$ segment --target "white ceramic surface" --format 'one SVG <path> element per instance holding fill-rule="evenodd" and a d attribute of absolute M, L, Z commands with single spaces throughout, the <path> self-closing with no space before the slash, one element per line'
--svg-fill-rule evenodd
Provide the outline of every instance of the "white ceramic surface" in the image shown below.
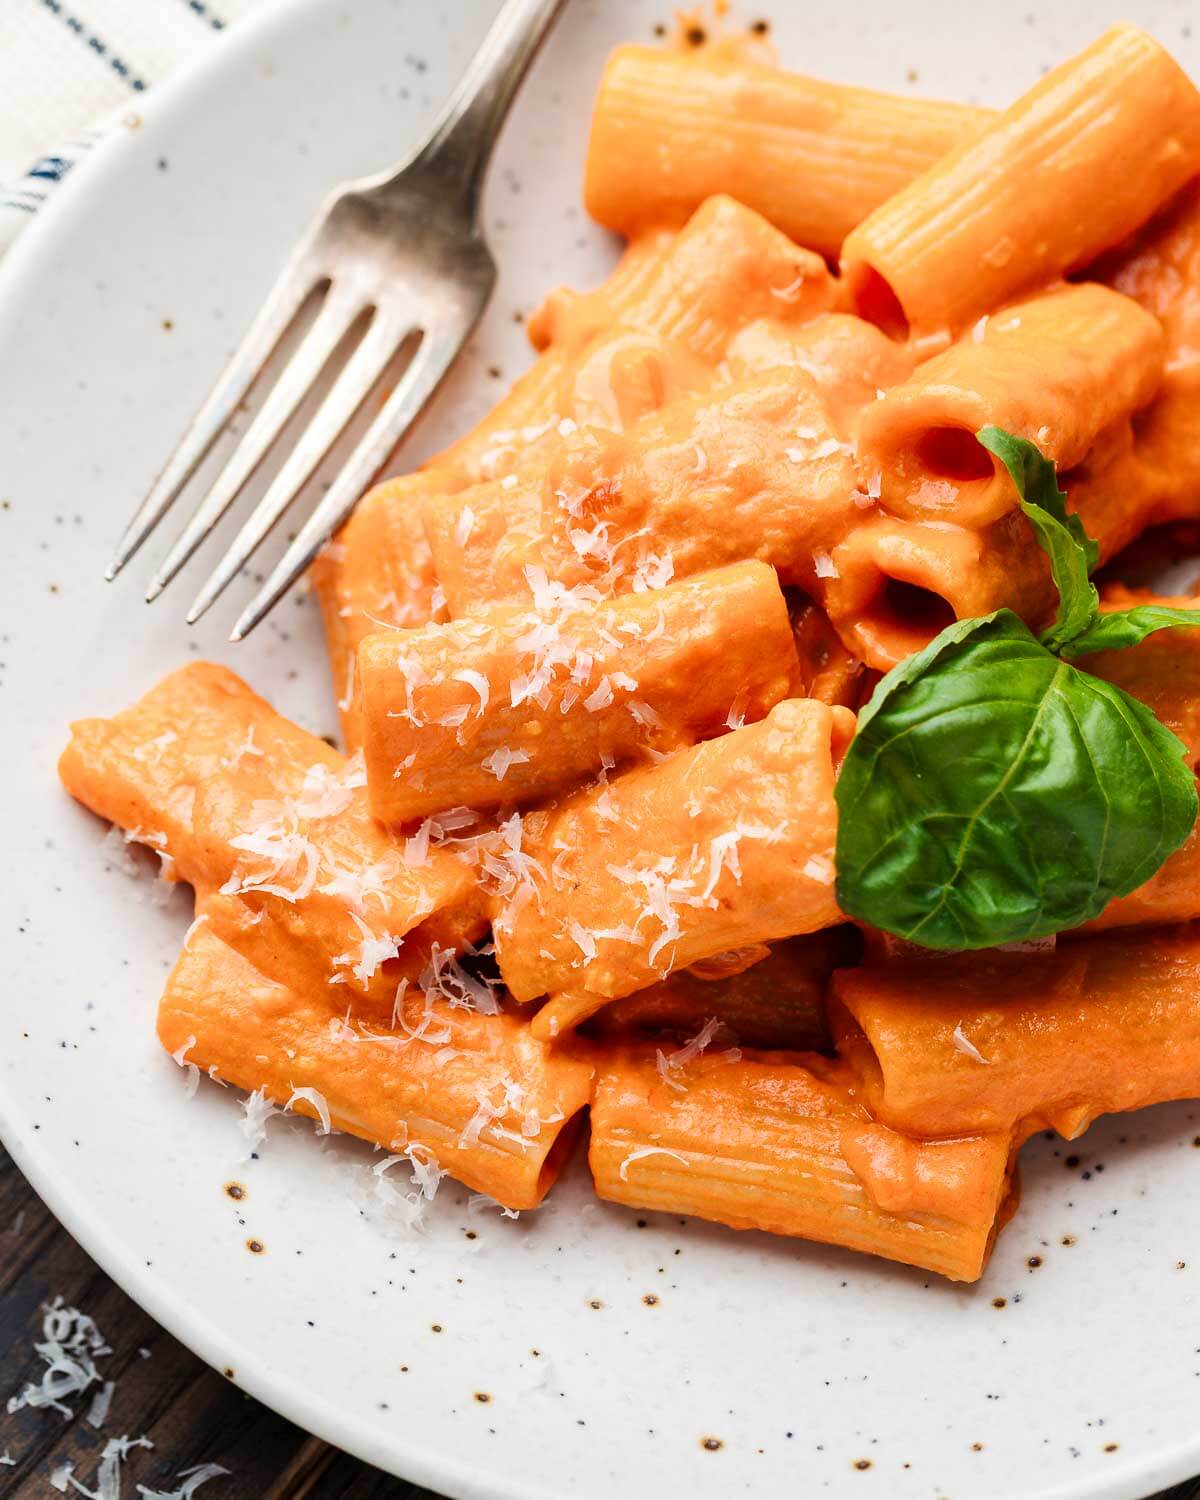
<path fill-rule="evenodd" d="M 146 885 L 107 867 L 100 826 L 61 793 L 53 771 L 69 717 L 115 710 L 193 652 L 228 660 L 287 712 L 320 731 L 335 725 L 315 609 L 301 593 L 245 646 L 223 646 L 232 604 L 189 634 L 181 618 L 197 568 L 149 612 L 138 597 L 151 557 L 113 588 L 99 578 L 110 546 L 327 185 L 397 157 L 447 91 L 493 8 L 484 0 L 301 0 L 231 36 L 195 74 L 150 100 L 33 228 L 0 273 L 0 643 L 3 1000 L 0 1004 L 0 1131 L 18 1162 L 85 1247 L 148 1309 L 215 1366 L 297 1421 L 369 1460 L 457 1497 L 527 1500 L 816 1495 L 918 1500 L 1128 1500 L 1199 1469 L 1200 1109 L 1173 1106 L 1103 1123 L 1074 1147 L 1038 1140 L 1025 1151 L 1025 1199 L 982 1284 L 969 1290 L 849 1254 L 594 1204 L 579 1167 L 538 1216 L 468 1218 L 464 1195 L 447 1181 L 423 1240 L 391 1240 L 362 1215 L 372 1153 L 349 1141 L 320 1142 L 306 1123 L 273 1121 L 260 1159 L 240 1166 L 237 1099 L 206 1083 L 193 1101 L 152 1035 L 157 992 L 190 914 L 182 893 L 160 910 Z M 578 207 L 587 106 L 606 48 L 670 18 L 665 0 L 575 0 L 512 118 L 491 181 L 486 212 L 502 280 L 480 336 L 412 449 L 415 457 L 468 422 L 528 358 L 515 317 L 555 281 L 592 279 L 613 252 Z M 1200 46 L 1187 27 L 1190 0 L 1031 0 L 983 8 L 942 0 L 849 0 L 824 8 L 777 1 L 766 7 L 786 59 L 833 77 L 999 103 L 1123 11 L 1149 26 L 1195 70 Z M 233 1177 L 248 1187 L 240 1204 L 222 1191 Z"/>

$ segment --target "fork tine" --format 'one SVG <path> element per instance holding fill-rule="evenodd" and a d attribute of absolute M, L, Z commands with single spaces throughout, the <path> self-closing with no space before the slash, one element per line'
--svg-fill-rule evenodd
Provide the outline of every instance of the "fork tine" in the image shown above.
<path fill-rule="evenodd" d="M 476 322 L 477 312 L 456 328 L 428 332 L 389 400 L 350 457 L 333 484 L 253 600 L 239 618 L 229 638 L 235 642 L 244 639 L 294 583 L 324 544 L 348 517 L 363 492 L 437 388 Z"/>
<path fill-rule="evenodd" d="M 334 283 L 314 323 L 272 387 L 256 417 L 150 583 L 146 593 L 147 603 L 157 597 L 196 551 L 240 493 L 310 389 L 363 308 L 361 297 L 340 291 Z"/>
<path fill-rule="evenodd" d="M 142 545 L 165 514 L 239 404 L 320 277 L 305 274 L 308 249 L 306 244 L 289 260 L 251 326 L 183 436 L 179 444 L 124 531 L 105 576 L 111 582 Z"/>
<path fill-rule="evenodd" d="M 238 573 L 300 491 L 386 369 L 410 328 L 409 321 L 380 312 L 254 511 L 201 590 L 186 617 L 194 625 Z"/>

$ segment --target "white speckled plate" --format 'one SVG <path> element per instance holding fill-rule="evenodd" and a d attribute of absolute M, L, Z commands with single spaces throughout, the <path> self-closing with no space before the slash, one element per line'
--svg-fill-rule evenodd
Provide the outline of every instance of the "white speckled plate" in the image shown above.
<path fill-rule="evenodd" d="M 969 1290 L 844 1253 L 594 1204 L 579 1169 L 538 1216 L 467 1219 L 464 1195 L 446 1183 L 428 1236 L 417 1242 L 384 1239 L 359 1213 L 371 1153 L 344 1139 L 322 1146 L 306 1123 L 274 1121 L 260 1159 L 240 1166 L 236 1098 L 206 1084 L 192 1102 L 152 1034 L 157 993 L 189 916 L 183 895 L 158 908 L 146 885 L 106 867 L 101 827 L 60 792 L 53 769 L 69 717 L 117 709 L 191 652 L 226 659 L 288 712 L 321 731 L 334 726 L 316 612 L 306 596 L 290 598 L 248 646 L 223 646 L 231 605 L 190 634 L 182 624 L 186 585 L 147 611 L 139 596 L 150 558 L 111 588 L 99 576 L 113 541 L 326 187 L 399 156 L 452 84 L 494 7 L 482 0 L 301 0 L 231 36 L 192 76 L 159 94 L 59 197 L 0 270 L 0 558 L 4 995 L 0 1010 L 0 1127 L 11 1152 L 68 1227 L 133 1296 L 217 1368 L 290 1417 L 373 1462 L 456 1496 L 513 1500 L 814 1495 L 969 1500 L 1129 1500 L 1199 1469 L 1200 1111 L 1182 1105 L 1103 1123 L 1073 1148 L 1038 1140 L 1025 1152 L 1025 1199 L 981 1285 Z M 513 317 L 555 281 L 592 279 L 612 252 L 578 207 L 587 106 L 606 48 L 667 18 L 668 0 L 575 0 L 512 118 L 491 182 L 486 214 L 502 277 L 484 328 L 414 450 L 462 428 L 528 356 Z M 822 7 L 767 2 L 785 58 L 834 77 L 1000 103 L 1123 12 L 1151 27 L 1195 69 L 1200 47 L 1185 25 L 1191 0 L 1023 0 L 1020 6 L 963 7 L 960 0 L 848 0 Z M 223 1192 L 233 1177 L 247 1185 L 240 1203 Z"/>

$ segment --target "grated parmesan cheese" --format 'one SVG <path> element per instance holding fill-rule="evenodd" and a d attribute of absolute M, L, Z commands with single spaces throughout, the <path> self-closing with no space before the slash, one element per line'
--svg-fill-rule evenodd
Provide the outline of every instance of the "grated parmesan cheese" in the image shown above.
<path fill-rule="evenodd" d="M 342 900 L 355 912 L 363 914 L 368 898 L 374 897 L 381 908 L 386 908 L 388 896 L 387 886 L 398 875 L 401 861 L 394 852 L 389 851 L 384 858 L 371 864 L 347 866 L 331 862 L 333 875 L 318 887 L 320 893 L 332 895 Z"/>
<path fill-rule="evenodd" d="M 480 762 L 481 768 L 492 774 L 499 781 L 503 781 L 509 769 L 515 764 L 521 764 L 529 762 L 531 758 L 528 752 L 520 749 L 513 750 L 506 746 L 500 746 Z"/>
<path fill-rule="evenodd" d="M 661 715 L 650 705 L 643 700 L 635 699 L 629 699 L 625 706 L 635 722 L 641 727 L 656 728 L 662 726 L 663 722 Z"/>
<path fill-rule="evenodd" d="M 188 1098 L 194 1097 L 198 1089 L 199 1081 L 199 1067 L 194 1063 L 186 1061 L 186 1054 L 197 1044 L 195 1035 L 189 1035 L 186 1041 L 177 1049 L 171 1055 L 172 1060 L 186 1072 L 185 1088 Z"/>
<path fill-rule="evenodd" d="M 511 1219 L 518 1219 L 521 1211 L 508 1208 L 486 1193 L 474 1193 L 469 1196 L 467 1206 L 468 1214 L 474 1217 L 493 1209 L 499 1210 L 500 1216 Z"/>
<path fill-rule="evenodd" d="M 608 675 L 604 675 L 590 695 L 583 700 L 583 708 L 591 714 L 602 710 L 610 706 L 614 700 L 614 694 L 612 684 Z"/>
<path fill-rule="evenodd" d="M 822 550 L 815 550 L 812 556 L 816 578 L 827 579 L 840 577 L 838 571 L 829 553 Z"/>
<path fill-rule="evenodd" d="M 960 1022 L 956 1027 L 953 1034 L 953 1042 L 955 1049 L 979 1063 L 985 1065 L 989 1065 L 989 1059 L 985 1058 L 966 1036 Z"/>
<path fill-rule="evenodd" d="M 802 270 L 785 288 L 769 288 L 772 296 L 786 303 L 793 303 L 799 298 L 807 278 Z"/>
<path fill-rule="evenodd" d="M 826 855 L 813 855 L 803 867 L 801 873 L 806 876 L 822 884 L 829 885 L 833 883 L 836 873 L 833 860 Z"/>
<path fill-rule="evenodd" d="M 740 884 L 742 877 L 738 849 L 738 844 L 742 835 L 737 829 L 713 837 L 710 844 L 708 880 L 700 899 L 707 901 L 711 900 L 714 908 L 717 904 L 713 896 L 723 872 L 727 869 L 736 883 Z"/>
<path fill-rule="evenodd" d="M 292 903 L 306 898 L 314 890 L 320 861 L 319 851 L 296 827 L 294 821 L 278 803 L 254 803 L 255 814 L 263 820 L 230 842 L 232 847 L 265 861 L 267 867 L 256 873 L 242 872 L 239 865 L 220 889 L 222 894 L 239 894 L 247 892 L 273 895 Z M 294 886 L 281 885 L 280 880 L 295 880 Z"/>
<path fill-rule="evenodd" d="M 97 1429 L 103 1427 L 108 1415 L 115 1389 L 115 1381 L 109 1380 L 104 1382 L 101 1388 L 94 1396 L 85 1417 L 88 1424 Z"/>
<path fill-rule="evenodd" d="M 265 1138 L 267 1120 L 281 1112 L 266 1095 L 263 1089 L 253 1091 L 242 1100 L 243 1118 L 238 1122 L 245 1153 L 242 1160 L 248 1160 Z"/>
<path fill-rule="evenodd" d="M 479 698 L 478 714 L 482 716 L 487 708 L 490 695 L 490 687 L 487 677 L 480 672 L 469 669 L 463 669 L 451 675 L 454 680 L 462 682 L 473 688 Z"/>
<path fill-rule="evenodd" d="M 11 1414 L 28 1407 L 33 1409 L 52 1408 L 68 1419 L 75 1414 L 65 1401 L 82 1393 L 102 1379 L 94 1361 L 112 1351 L 94 1321 L 74 1307 L 65 1305 L 61 1297 L 43 1307 L 42 1340 L 34 1345 L 35 1351 L 46 1365 L 39 1382 L 27 1384 L 22 1391 L 9 1398 L 6 1411 Z"/>
<path fill-rule="evenodd" d="M 591 962 L 597 956 L 597 945 L 595 936 L 575 919 L 570 919 L 567 924 L 567 931 L 571 939 L 579 948 L 584 962 Z"/>
<path fill-rule="evenodd" d="M 426 996 L 437 995 L 459 1008 L 474 1009 L 484 1014 L 498 1014 L 500 1009 L 494 982 L 471 975 L 459 962 L 456 948 L 443 949 L 435 940 L 431 948 L 430 958 L 418 979 L 418 986 Z M 468 947 L 462 951 L 469 956 L 475 956 L 475 950 Z"/>
<path fill-rule="evenodd" d="M 440 1182 L 448 1173 L 439 1166 L 436 1156 L 430 1148 L 420 1143 L 411 1143 L 400 1153 L 390 1155 L 373 1166 L 371 1199 L 376 1212 L 375 1221 L 378 1227 L 406 1234 L 421 1231 L 424 1226 L 426 1205 L 434 1199 Z M 411 1167 L 411 1186 L 406 1191 L 396 1187 L 385 1176 L 392 1168 L 405 1163 Z"/>
<path fill-rule="evenodd" d="M 169 1492 L 153 1491 L 140 1484 L 136 1485 L 138 1492 L 147 1500 L 191 1500 L 198 1488 L 212 1478 L 228 1475 L 231 1471 L 216 1463 L 206 1463 L 182 1470 L 177 1477 L 182 1481 L 176 1488 Z"/>
<path fill-rule="evenodd" d="M 404 937 L 394 937 L 386 933 L 377 935 L 370 928 L 353 910 L 350 914 L 359 931 L 361 941 L 358 955 L 348 952 L 336 956 L 332 961 L 335 972 L 330 984 L 347 982 L 347 975 L 336 970 L 349 968 L 354 978 L 362 985 L 371 979 L 383 963 L 397 956 Z"/>
<path fill-rule="evenodd" d="M 319 763 L 309 768 L 305 775 L 300 794 L 292 806 L 297 817 L 312 819 L 321 819 L 337 815 L 351 805 L 354 791 L 366 785 L 366 773 L 363 753 L 360 749 L 339 771 L 331 771 L 329 767 Z"/>
<path fill-rule="evenodd" d="M 686 1159 L 677 1153 L 666 1148 L 649 1146 L 637 1149 L 627 1155 L 620 1164 L 618 1175 L 622 1181 L 628 1181 L 628 1167 L 636 1161 L 657 1155 L 662 1155 L 670 1157 L 685 1166 L 689 1165 Z"/>
<path fill-rule="evenodd" d="M 331 1120 L 328 1105 L 323 1095 L 315 1088 L 308 1086 L 294 1088 L 284 1107 L 284 1112 L 290 1112 L 294 1103 L 298 1100 L 306 1102 L 316 1111 L 320 1121 L 319 1135 L 331 1135 Z"/>
<path fill-rule="evenodd" d="M 245 737 L 221 763 L 223 768 L 233 769 L 240 765 L 241 761 L 247 756 L 260 757 L 264 755 L 265 751 L 254 742 L 254 727 L 250 726 L 247 731 Z"/>
<path fill-rule="evenodd" d="M 103 1449 L 97 1475 L 97 1488 L 94 1492 L 83 1485 L 69 1472 L 65 1475 L 66 1483 L 90 1500 L 120 1500 L 121 1483 L 120 1466 L 128 1457 L 130 1451 L 134 1448 L 152 1449 L 154 1445 L 148 1438 L 124 1436 L 110 1439 Z"/>
<path fill-rule="evenodd" d="M 636 565 L 632 579 L 632 592 L 641 593 L 664 588 L 671 580 L 674 575 L 674 566 L 672 557 L 668 554 L 662 555 L 650 553 Z"/>

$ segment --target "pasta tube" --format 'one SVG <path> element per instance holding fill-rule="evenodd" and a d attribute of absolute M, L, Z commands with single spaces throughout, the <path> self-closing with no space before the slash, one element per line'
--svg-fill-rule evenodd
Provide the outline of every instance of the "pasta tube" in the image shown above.
<path fill-rule="evenodd" d="M 315 983 L 340 986 L 335 993 L 391 1009 L 399 978 L 426 965 L 433 941 L 454 948 L 482 930 L 472 870 L 453 856 L 437 849 L 419 866 L 410 865 L 369 813 L 363 769 L 281 717 L 232 673 L 214 664 L 194 663 L 171 674 L 134 706 L 110 719 L 79 720 L 59 764 L 61 778 L 72 796 L 166 856 L 173 877 L 191 883 L 206 902 L 212 928 L 271 977 L 293 988 Z"/>
<path fill-rule="evenodd" d="M 543 473 L 518 478 L 500 509 L 525 520 L 509 531 L 503 515 L 467 532 L 461 523 L 462 505 L 476 505 L 472 494 L 424 510 L 427 532 L 452 616 L 498 602 L 529 603 L 531 567 L 566 587 L 597 585 L 605 594 L 639 588 L 753 557 L 775 566 L 784 582 L 797 584 L 819 596 L 823 587 L 817 559 L 859 521 L 853 464 L 810 377 L 801 370 L 778 368 L 756 377 L 682 399 L 636 423 L 626 435 L 590 426 L 563 436 Z"/>
<path fill-rule="evenodd" d="M 513 1210 L 537 1207 L 559 1173 L 592 1090 L 593 1067 L 583 1050 L 564 1043 L 548 1049 L 531 1038 L 527 1024 L 509 1015 L 484 1015 L 412 992 L 398 1014 L 396 1029 L 382 1030 L 344 1022 L 321 987 L 295 990 L 265 976 L 201 922 L 192 933 L 169 978 L 159 1006 L 158 1033 L 165 1050 L 239 1088 L 261 1091 L 272 1103 L 318 1119 L 323 1105 L 328 1125 L 407 1156 L 432 1189 L 444 1171 Z"/>
<path fill-rule="evenodd" d="M 955 619 L 982 615 L 1002 603 L 1035 620 L 1051 596 L 1051 580 L 1044 554 L 1033 545 L 1024 516 L 1018 513 L 984 529 L 966 528 L 943 522 L 911 522 L 880 515 L 853 531 L 831 554 L 833 575 L 826 584 L 824 604 L 831 621 L 850 653 L 877 670 L 888 670 L 918 650 Z"/>
<path fill-rule="evenodd" d="M 383 620 L 396 624 L 390 600 L 406 601 L 406 577 L 427 578 L 431 567 L 424 542 L 413 533 L 411 514 L 430 501 L 487 480 L 502 481 L 537 462 L 539 451 L 554 443 L 561 423 L 598 420 L 631 400 L 667 399 L 686 359 L 714 366 L 722 357 L 731 332 L 743 322 L 770 314 L 784 322 L 802 321 L 830 308 L 839 292 L 822 257 L 792 243 L 758 215 L 728 197 L 714 197 L 700 207 L 677 236 L 648 235 L 629 250 L 605 285 L 581 299 L 559 296 L 533 324 L 534 342 L 546 350 L 485 420 L 419 473 L 404 476 L 370 491 L 313 572 L 326 624 L 332 623 L 331 664 L 347 746 L 358 745 L 357 709 L 349 663 L 361 640 Z M 634 371 L 626 361 L 592 357 L 589 336 L 614 324 L 672 346 L 670 369 L 655 399 L 657 375 Z M 408 510 L 392 538 L 386 514 Z M 602 388 L 606 371 L 615 384 L 611 393 Z"/>
<path fill-rule="evenodd" d="M 632 770 L 610 783 L 581 791 L 554 809 L 526 817 L 523 850 L 528 877 L 498 909 L 493 927 L 501 973 L 513 997 L 524 1002 L 548 993 L 592 996 L 592 1008 L 717 954 L 833 925 L 841 919 L 833 893 L 836 810 L 833 795 L 835 768 L 854 730 L 852 713 L 807 700 L 788 700 L 758 723 L 678 753 L 661 764 Z"/>
<path fill-rule="evenodd" d="M 324 623 L 343 740 L 348 752 L 359 748 L 360 730 L 355 680 L 356 653 L 363 636 L 382 626 L 412 627 L 437 618 L 442 614 L 432 556 L 420 521 L 420 502 L 432 496 L 455 491 L 478 479 L 487 469 L 546 439 L 556 424 L 555 408 L 565 404 L 572 351 L 585 337 L 580 321 L 563 321 L 558 348 L 523 375 L 484 420 L 422 470 L 383 481 L 367 492 L 338 536 L 316 559 L 310 572 Z M 669 240 L 650 233 L 628 249 L 604 285 L 589 294 L 594 311 L 636 296 L 647 275 L 656 272 Z"/>
<path fill-rule="evenodd" d="M 836 633 L 821 607 L 806 599 L 791 610 L 793 637 L 800 666 L 800 696 L 853 709 L 859 708 L 866 686 L 866 670 L 862 661 L 853 655 Z"/>
<path fill-rule="evenodd" d="M 1080 54 L 1053 70 L 977 135 L 965 140 L 877 209 L 846 237 L 841 254 L 843 272 L 860 312 L 896 335 L 935 340 L 959 332 L 1020 293 L 1079 269 L 1132 234 L 1200 169 L 1200 96 L 1181 68 L 1157 42 L 1130 24 L 1112 27 Z"/>
<path fill-rule="evenodd" d="M 735 1062 L 704 1055 L 687 1064 L 678 1079 L 663 1079 L 653 1054 L 633 1051 L 607 1059 L 598 1076 L 592 1110 L 589 1162 L 598 1196 L 640 1208 L 695 1215 L 740 1229 L 757 1229 L 835 1244 L 933 1270 L 954 1280 L 973 1281 L 981 1275 L 1009 1203 L 1011 1147 L 1008 1135 L 972 1132 L 959 1140 L 915 1141 L 873 1122 L 855 1097 L 855 1080 L 843 1063 L 812 1055 L 745 1055 Z"/>
<path fill-rule="evenodd" d="M 974 433 L 989 424 L 1036 442 L 1043 455 L 1066 471 L 1081 463 L 1101 433 L 1146 406 L 1159 386 L 1163 368 L 1163 334 L 1159 322 L 1132 300 L 1101 286 L 1087 283 L 1056 288 L 983 320 L 976 332 L 919 366 L 914 375 L 863 410 L 858 453 L 867 475 L 877 474 L 882 503 L 890 512 L 911 519 L 939 519 L 976 527 L 995 521 L 1018 505 L 1015 487 L 1003 464 L 978 443 Z"/>
<path fill-rule="evenodd" d="M 816 383 L 840 437 L 855 439 L 862 415 L 882 394 L 911 376 L 915 361 L 911 350 L 892 341 L 871 323 L 846 313 L 828 312 L 800 324 L 783 324 L 773 319 L 757 319 L 732 337 L 724 362 L 735 380 L 757 375 L 775 366 L 798 367 Z"/>
<path fill-rule="evenodd" d="M 1154 496 L 1154 521 L 1190 519 L 1200 514 L 1200 224 L 1200 181 L 1198 177 L 1135 240 L 1097 271 L 1119 291 L 1137 301 L 1161 322 L 1165 336 L 1165 373 L 1159 394 L 1138 422 L 1138 456 L 1151 473 Z"/>
<path fill-rule="evenodd" d="M 562 438 L 588 423 L 619 432 L 686 393 L 704 389 L 712 383 L 713 371 L 686 349 L 657 334 L 616 328 L 592 341 L 576 363 L 569 396 L 561 403 L 575 415 L 552 426 L 512 473 L 429 498 L 418 505 L 431 562 L 452 614 L 460 614 L 472 603 L 507 597 L 526 597 L 525 569 L 542 563 L 541 492 L 550 459 Z"/>
<path fill-rule="evenodd" d="M 966 1132 L 1027 1132 L 1048 1126 L 1073 1139 L 1098 1115 L 1200 1094 L 1200 937 L 1189 927 L 1061 940 L 1051 952 L 989 952 L 897 960 L 883 965 L 838 971 L 833 978 L 830 1015 L 838 1051 L 853 1067 L 860 1081 L 860 1098 L 874 1117 L 894 1129 L 928 1137 L 954 1137 Z"/>
<path fill-rule="evenodd" d="M 721 959 L 674 972 L 665 980 L 610 1003 L 595 1015 L 591 1028 L 599 1038 L 668 1033 L 692 1040 L 714 1021 L 721 1029 L 710 1045 L 715 1052 L 732 1042 L 749 1047 L 798 1051 L 825 1050 L 829 1043 L 823 1015 L 823 998 L 830 974 L 837 965 L 850 961 L 851 945 L 847 929 L 833 928 L 733 954 L 735 961 L 754 960 L 734 973 L 725 972 Z M 669 1077 L 678 1056 L 668 1045 L 665 1054 Z"/>
<path fill-rule="evenodd" d="M 832 575 L 826 584 L 823 603 L 830 619 L 849 651 L 873 668 L 885 671 L 922 647 L 955 618 L 973 618 L 1004 606 L 1039 627 L 1052 611 L 1055 594 L 1045 553 L 1035 545 L 1024 514 L 1012 511 L 989 525 L 968 528 L 945 521 L 910 521 L 878 515 L 849 535 L 831 554 Z M 1152 474 L 1137 457 L 1131 425 L 1125 421 L 1100 437 L 1084 464 L 1060 477 L 1070 510 L 1080 514 L 1104 562 L 1135 538 L 1153 518 L 1157 492 Z"/>
<path fill-rule="evenodd" d="M 758 63 L 633 45 L 616 48 L 607 62 L 594 109 L 586 164 L 585 203 L 593 219 L 628 236 L 652 225 L 681 225 L 698 205 L 714 193 L 732 193 L 799 243 L 835 257 L 845 237 L 862 219 L 963 140 L 978 132 L 991 113 L 956 104 L 912 99 L 820 81 Z"/>
<path fill-rule="evenodd" d="M 505 606 L 465 619 L 416 631 L 370 635 L 359 649 L 365 757 L 372 812 L 384 822 L 398 823 L 457 805 L 487 808 L 545 798 L 606 767 L 679 748 L 723 730 L 732 714 L 755 721 L 797 688 L 798 667 L 786 606 L 774 571 L 760 563 L 743 563 L 619 600 L 537 612 Z"/>
<path fill-rule="evenodd" d="M 412 492 L 431 483 L 429 475 L 412 475 L 378 484 L 360 503 L 338 539 L 326 545 L 310 569 L 314 592 L 321 610 L 343 740 L 348 754 L 360 748 L 361 734 L 355 673 L 357 649 L 365 631 L 383 627 L 412 628 L 445 614 L 438 597 L 432 557 Z"/>

